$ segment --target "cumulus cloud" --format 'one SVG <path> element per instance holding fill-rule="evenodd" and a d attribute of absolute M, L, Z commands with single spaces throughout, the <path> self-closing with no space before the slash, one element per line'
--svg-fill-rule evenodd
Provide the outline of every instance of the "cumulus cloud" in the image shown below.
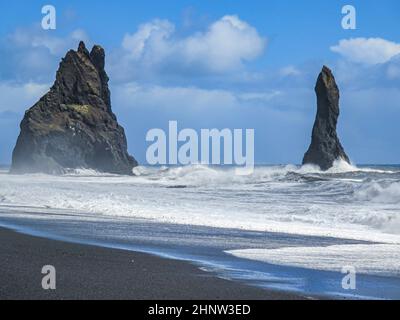
<path fill-rule="evenodd" d="M 161 20 L 157 19 L 140 26 L 136 33 L 125 35 L 122 45 L 125 52 L 123 58 L 119 57 L 117 63 L 120 67 L 120 71 L 129 69 L 128 64 L 144 65 L 151 68 L 171 69 L 175 72 L 192 72 L 223 73 L 238 70 L 247 62 L 255 59 L 262 54 L 266 45 L 266 39 L 260 36 L 256 29 L 236 16 L 227 15 L 210 25 L 206 31 L 197 33 L 184 37 L 179 37 L 173 24 L 167 20 Z"/>
<path fill-rule="evenodd" d="M 145 54 L 149 54 L 151 53 L 156 54 L 161 57 L 165 55 L 167 50 L 171 50 L 169 48 L 165 47 L 166 43 L 171 36 L 175 30 L 175 26 L 167 20 L 162 20 L 156 19 L 151 22 L 147 23 L 141 25 L 136 33 L 132 34 L 125 34 L 122 45 L 124 49 L 128 51 L 128 53 L 132 59 L 136 60 L 140 60 Z M 157 52 L 156 53 L 157 49 L 162 51 Z"/>
<path fill-rule="evenodd" d="M 380 38 L 353 38 L 351 39 L 346 39 L 340 40 L 338 44 L 330 48 L 332 51 L 338 53 L 347 59 L 353 62 L 371 65 L 388 62 L 392 58 L 400 53 L 400 44 Z"/>

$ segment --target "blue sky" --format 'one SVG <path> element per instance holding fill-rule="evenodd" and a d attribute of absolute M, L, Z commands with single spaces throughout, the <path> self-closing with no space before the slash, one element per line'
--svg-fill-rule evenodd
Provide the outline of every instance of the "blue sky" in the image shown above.
<path fill-rule="evenodd" d="M 310 141 L 311 129 L 315 115 L 315 95 L 313 90 L 317 76 L 324 63 L 332 68 L 341 91 L 341 116 L 339 122 L 339 131 L 342 143 L 354 163 L 400 163 L 400 149 L 398 145 L 400 110 L 400 4 L 397 0 L 375 1 L 321 1 L 317 0 L 243 1 L 212 0 L 192 1 L 95 1 L 49 1 L 1 1 L 0 8 L 0 145 L 0 163 L 10 163 L 12 149 L 19 132 L 18 126 L 25 110 L 34 104 L 53 82 L 58 63 L 68 49 L 75 48 L 82 38 L 88 45 L 99 44 L 105 48 L 114 111 L 126 130 L 130 151 L 140 162 L 145 163 L 146 132 L 153 127 L 167 128 L 169 120 L 178 120 L 179 128 L 254 128 L 256 136 L 255 152 L 257 163 L 300 163 Z M 44 4 L 53 4 L 57 11 L 57 30 L 45 31 L 40 28 L 41 9 Z M 344 30 L 341 26 L 341 8 L 348 3 L 357 9 L 357 30 Z"/>

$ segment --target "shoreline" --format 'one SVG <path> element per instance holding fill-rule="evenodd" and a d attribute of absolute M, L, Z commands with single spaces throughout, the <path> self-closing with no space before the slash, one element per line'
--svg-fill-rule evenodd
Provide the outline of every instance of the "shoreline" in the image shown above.
<path fill-rule="evenodd" d="M 204 299 L 182 294 L 178 297 L 149 298 L 136 295 L 133 299 L 206 300 L 219 299 L 223 300 L 236 299 L 248 300 L 301 299 L 343 300 L 352 299 L 399 299 L 400 278 L 357 274 L 357 290 L 349 292 L 341 287 L 343 273 L 314 269 L 310 269 L 287 265 L 275 264 L 235 257 L 226 252 L 226 247 L 235 247 L 226 243 L 241 243 L 236 247 L 253 248 L 267 244 L 272 249 L 295 243 L 300 246 L 314 246 L 316 242 L 320 245 L 328 246 L 334 244 L 352 244 L 354 241 L 325 238 L 306 238 L 285 234 L 278 234 L 243 232 L 237 230 L 188 227 L 173 224 L 167 225 L 144 221 L 117 220 L 107 218 L 93 221 L 82 219 L 71 219 L 68 212 L 50 213 L 44 217 L 35 213 L 23 212 L 21 208 L 17 211 L 26 216 L 16 218 L 10 209 L 0 213 L 0 228 L 38 239 L 85 246 L 89 249 L 99 248 L 149 256 L 159 261 L 173 261 L 179 264 L 192 267 L 191 272 L 195 274 L 200 270 L 204 276 L 237 284 L 255 289 L 260 289 L 264 292 L 261 298 L 238 295 L 217 298 L 206 296 Z M 265 290 L 272 294 L 265 297 Z M 4 257 L 0 248 L 0 260 Z M 179 286 L 173 289 L 179 291 Z M 182 269 L 177 265 L 176 270 Z"/>
<path fill-rule="evenodd" d="M 227 280 L 219 278 L 215 274 L 201 270 L 195 265 L 185 261 L 164 258 L 145 253 L 116 249 L 105 248 L 92 245 L 79 244 L 28 235 L 0 226 L 0 241 L 2 245 L 0 252 L 0 300 L 92 300 L 114 299 L 119 300 L 289 300 L 307 299 L 299 294 L 290 293 L 254 287 L 234 280 Z M 57 282 L 57 289 L 48 291 L 42 289 L 41 284 L 43 276 L 40 271 L 44 265 L 52 265 L 56 268 Z"/>

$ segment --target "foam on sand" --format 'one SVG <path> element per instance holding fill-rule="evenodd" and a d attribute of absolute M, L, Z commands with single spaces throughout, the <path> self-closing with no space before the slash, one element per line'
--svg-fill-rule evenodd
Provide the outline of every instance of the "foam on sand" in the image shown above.
<path fill-rule="evenodd" d="M 254 249 L 226 251 L 228 253 L 241 258 L 260 261 L 278 265 L 286 265 L 305 268 L 329 271 L 341 272 L 343 267 L 350 266 L 354 267 L 358 273 L 386 276 L 400 276 L 400 245 L 376 244 L 369 244 L 365 245 L 359 244 L 357 245 L 339 245 L 324 247 L 295 247 L 276 249 L 271 250 L 265 249 Z"/>

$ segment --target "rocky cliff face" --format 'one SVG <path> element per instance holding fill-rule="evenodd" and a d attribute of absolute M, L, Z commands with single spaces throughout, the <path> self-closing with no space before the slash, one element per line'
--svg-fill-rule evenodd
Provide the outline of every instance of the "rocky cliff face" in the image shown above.
<path fill-rule="evenodd" d="M 65 172 L 67 168 L 89 168 L 104 172 L 120 174 L 132 174 L 132 168 L 138 165 L 136 160 L 128 154 L 126 137 L 123 129 L 118 123 L 111 109 L 110 96 L 108 85 L 108 77 L 104 69 L 105 63 L 105 51 L 99 46 L 94 46 L 90 53 L 86 48 L 82 41 L 77 51 L 70 50 L 60 64 L 55 83 L 47 94 L 40 99 L 35 105 L 26 112 L 21 124 L 21 131 L 13 153 L 11 173 L 30 173 L 41 172 L 51 174 L 60 174 Z"/>
<path fill-rule="evenodd" d="M 340 100 L 339 90 L 334 77 L 330 69 L 324 66 L 318 78 L 315 89 L 317 97 L 317 113 L 312 134 L 312 141 L 310 146 L 303 159 L 303 164 L 314 164 L 319 166 L 323 170 L 327 170 L 332 167 L 335 160 L 341 159 L 349 163 L 351 163 L 342 146 L 337 135 L 336 128 L 339 115 L 339 98 Z"/>

